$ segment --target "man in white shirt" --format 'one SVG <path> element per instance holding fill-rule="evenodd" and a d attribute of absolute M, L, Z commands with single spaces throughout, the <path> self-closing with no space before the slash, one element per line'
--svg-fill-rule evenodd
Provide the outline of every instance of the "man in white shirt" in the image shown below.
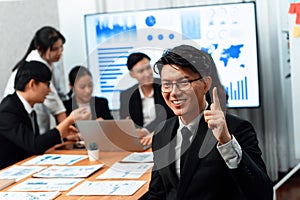
<path fill-rule="evenodd" d="M 150 57 L 142 52 L 136 52 L 129 55 L 127 61 L 127 67 L 130 72 L 130 76 L 136 79 L 138 82 L 137 84 L 126 90 L 121 92 L 120 97 L 120 118 L 123 119 L 128 118 L 132 119 L 138 128 L 138 132 L 141 138 L 142 144 L 146 145 L 150 145 L 152 141 L 152 133 L 159 123 L 175 115 L 166 104 L 162 96 L 161 91 L 160 81 L 153 78 L 153 73 L 152 68 L 150 64 Z"/>

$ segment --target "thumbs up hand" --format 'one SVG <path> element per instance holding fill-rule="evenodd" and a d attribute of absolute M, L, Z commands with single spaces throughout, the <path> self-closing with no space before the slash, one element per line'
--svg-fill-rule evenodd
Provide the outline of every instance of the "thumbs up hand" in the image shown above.
<path fill-rule="evenodd" d="M 230 141 L 231 140 L 231 136 L 229 133 L 225 119 L 225 117 L 223 111 L 222 111 L 219 99 L 217 92 L 217 88 L 215 87 L 213 90 L 213 95 L 211 107 L 211 110 L 205 110 L 204 112 L 204 116 L 206 123 L 207 121 L 208 126 L 212 131 L 215 137 L 219 142 L 220 144 L 224 144 Z"/>

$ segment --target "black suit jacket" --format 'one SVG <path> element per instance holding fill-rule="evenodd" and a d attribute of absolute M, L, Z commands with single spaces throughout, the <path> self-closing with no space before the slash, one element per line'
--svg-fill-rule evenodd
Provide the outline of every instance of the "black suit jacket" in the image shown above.
<path fill-rule="evenodd" d="M 48 149 L 53 146 L 57 144 L 61 143 L 61 138 L 58 130 L 54 128 L 42 135 L 35 135 L 33 131 L 31 121 L 28 114 L 23 105 L 21 101 L 18 97 L 16 93 L 15 93 L 4 98 L 0 105 L 0 169 L 6 167 L 24 159 L 32 155 L 37 154 L 41 154 Z"/>
<path fill-rule="evenodd" d="M 138 127 L 144 127 L 144 123 L 143 125 L 144 120 L 142 108 L 142 101 L 138 87 L 138 83 L 132 87 L 120 93 L 120 118 L 125 119 L 128 115 Z M 174 116 L 174 114 L 172 110 L 167 106 L 162 96 L 161 91 L 161 87 L 158 83 L 157 85 L 158 80 L 156 79 L 155 78 L 155 83 L 153 83 L 154 95 L 155 109 L 156 115 L 156 119 L 146 126 L 145 127 L 148 131 L 152 132 L 156 128 L 159 123 L 169 118 Z"/>
<path fill-rule="evenodd" d="M 154 154 L 154 167 L 147 197 L 147 199 L 190 200 L 216 200 L 220 199 L 225 200 L 272 200 L 273 189 L 272 184 L 267 174 L 265 165 L 262 159 L 255 131 L 250 123 L 235 116 L 227 114 L 226 119 L 228 127 L 230 133 L 234 135 L 242 149 L 242 159 L 237 169 L 229 169 L 218 151 L 216 147 L 217 141 L 212 134 L 203 118 L 200 121 L 197 132 L 186 157 L 186 163 L 182 171 L 180 181 L 175 171 L 175 164 L 174 147 L 176 143 L 176 134 L 179 124 L 178 117 L 170 118 L 158 133 L 154 135 L 152 147 Z"/>
<path fill-rule="evenodd" d="M 91 115 L 92 113 L 92 119 L 96 119 L 100 117 L 101 117 L 104 119 L 113 119 L 113 118 L 110 112 L 107 99 L 106 98 L 96 97 L 92 97 L 90 101 Z M 66 109 L 66 114 L 69 115 L 73 110 L 78 108 L 77 102 L 76 101 L 74 97 L 70 99 L 63 102 Z"/>

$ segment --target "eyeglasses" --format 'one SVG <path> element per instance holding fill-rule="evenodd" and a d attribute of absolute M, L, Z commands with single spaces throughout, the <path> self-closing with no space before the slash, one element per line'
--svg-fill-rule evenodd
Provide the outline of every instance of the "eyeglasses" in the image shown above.
<path fill-rule="evenodd" d="M 177 85 L 175 86 L 181 91 L 185 91 L 191 88 L 191 83 L 195 81 L 203 79 L 204 78 L 200 77 L 199 78 L 192 80 L 188 80 L 186 79 L 179 81 L 171 83 L 172 82 L 163 82 L 162 85 L 162 89 L 161 87 L 162 92 L 167 93 L 168 93 L 172 92 L 173 88 L 173 85 Z"/>

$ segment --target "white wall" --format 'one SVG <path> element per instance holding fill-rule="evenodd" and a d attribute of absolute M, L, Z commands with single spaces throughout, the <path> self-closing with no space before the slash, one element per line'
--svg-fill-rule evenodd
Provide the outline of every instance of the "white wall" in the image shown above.
<path fill-rule="evenodd" d="M 66 42 L 64 46 L 63 58 L 64 72 L 66 84 L 66 90 L 68 90 L 68 79 L 67 77 L 70 70 L 72 68 L 76 65 L 85 65 L 86 59 L 86 47 L 85 43 L 84 20 L 84 14 L 95 13 L 97 7 L 95 1 L 96 0 L 57 0 L 58 7 L 59 25 L 60 29 L 62 33 L 66 38 Z"/>
<path fill-rule="evenodd" d="M 299 90 L 300 82 L 300 38 L 293 37 L 293 28 L 296 26 L 300 26 L 295 24 L 296 15 L 294 14 L 289 16 L 289 21 L 290 27 L 289 25 L 290 39 L 290 45 L 291 61 L 291 65 L 292 93 L 292 99 L 293 111 L 294 133 L 295 138 L 294 136 L 295 148 L 296 156 L 299 160 L 300 158 L 300 97 L 300 88 Z"/>
<path fill-rule="evenodd" d="M 45 25 L 50 25 L 54 27 L 58 27 L 58 16 L 57 3 L 56 1 L 42 0 L 25 0 L 23 1 L 0 1 L 0 58 L 1 56 L 0 63 L 0 100 L 2 99 L 5 86 L 10 75 L 13 67 L 24 55 L 33 37 L 36 30 Z"/>

